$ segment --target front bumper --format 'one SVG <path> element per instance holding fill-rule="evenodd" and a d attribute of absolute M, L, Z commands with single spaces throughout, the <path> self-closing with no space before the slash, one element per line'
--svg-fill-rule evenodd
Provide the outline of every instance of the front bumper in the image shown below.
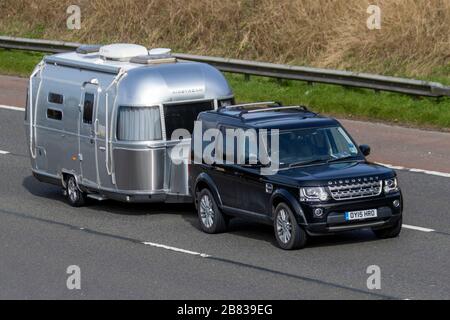
<path fill-rule="evenodd" d="M 403 207 L 402 194 L 400 192 L 390 195 L 385 195 L 375 198 L 369 198 L 351 201 L 346 201 L 321 204 L 302 204 L 302 209 L 304 213 L 307 223 L 303 225 L 308 234 L 313 235 L 322 235 L 352 230 L 367 228 L 381 229 L 394 226 L 402 216 Z M 368 209 L 377 209 L 378 214 L 376 218 L 349 221 L 345 220 L 345 212 L 352 211 L 365 210 Z M 324 214 L 319 218 L 315 217 L 313 213 L 315 208 L 322 208 Z M 399 200 L 400 205 L 396 208 L 393 203 L 395 200 Z"/>

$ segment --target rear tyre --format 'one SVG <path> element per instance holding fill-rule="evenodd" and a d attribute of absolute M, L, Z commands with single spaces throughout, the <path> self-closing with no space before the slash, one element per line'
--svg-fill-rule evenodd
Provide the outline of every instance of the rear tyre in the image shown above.
<path fill-rule="evenodd" d="M 198 216 L 201 228 L 204 232 L 213 234 L 216 233 L 220 233 L 225 231 L 227 227 L 227 223 L 225 218 L 223 214 L 218 207 L 214 198 L 210 191 L 207 189 L 202 189 L 199 195 L 198 206 Z"/>
<path fill-rule="evenodd" d="M 288 205 L 284 203 L 280 203 L 275 209 L 274 226 L 274 230 L 276 239 L 280 247 L 285 250 L 290 250 L 299 249 L 305 247 L 307 239 L 307 234 L 303 229 L 297 222 L 294 215 Z"/>
<path fill-rule="evenodd" d="M 385 239 L 398 237 L 401 231 L 402 227 L 402 219 L 401 217 L 393 227 L 392 227 L 381 229 L 373 229 L 374 234 L 380 239 Z"/>
<path fill-rule="evenodd" d="M 71 206 L 75 207 L 79 207 L 84 205 L 86 201 L 86 194 L 79 189 L 76 180 L 74 176 L 69 176 L 66 182 L 66 194 L 68 202 Z"/>

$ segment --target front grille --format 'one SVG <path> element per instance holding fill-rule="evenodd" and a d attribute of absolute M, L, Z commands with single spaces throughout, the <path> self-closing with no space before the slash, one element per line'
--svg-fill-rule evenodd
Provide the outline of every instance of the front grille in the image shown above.
<path fill-rule="evenodd" d="M 373 179 L 357 179 L 359 180 L 352 179 L 351 181 L 347 180 L 344 181 L 330 182 L 328 187 L 331 195 L 334 200 L 345 200 L 372 197 L 380 195 L 382 190 L 382 181 L 377 179 L 371 178 Z"/>

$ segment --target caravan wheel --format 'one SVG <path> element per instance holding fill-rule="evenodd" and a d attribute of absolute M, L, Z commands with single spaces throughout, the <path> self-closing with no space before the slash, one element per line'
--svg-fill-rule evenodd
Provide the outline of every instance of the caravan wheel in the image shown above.
<path fill-rule="evenodd" d="M 69 176 L 66 183 L 67 187 L 66 193 L 69 204 L 74 207 L 79 207 L 84 205 L 85 203 L 86 198 L 86 194 L 79 189 L 77 185 L 76 179 L 72 176 Z"/>

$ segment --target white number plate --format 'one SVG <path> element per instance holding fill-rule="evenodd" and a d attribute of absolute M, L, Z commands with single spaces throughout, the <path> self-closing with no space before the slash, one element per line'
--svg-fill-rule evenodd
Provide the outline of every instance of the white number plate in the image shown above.
<path fill-rule="evenodd" d="M 365 210 L 355 211 L 345 212 L 345 219 L 346 221 L 355 220 L 362 220 L 366 219 L 373 218 L 377 217 L 377 209 L 368 209 L 370 210 Z"/>

